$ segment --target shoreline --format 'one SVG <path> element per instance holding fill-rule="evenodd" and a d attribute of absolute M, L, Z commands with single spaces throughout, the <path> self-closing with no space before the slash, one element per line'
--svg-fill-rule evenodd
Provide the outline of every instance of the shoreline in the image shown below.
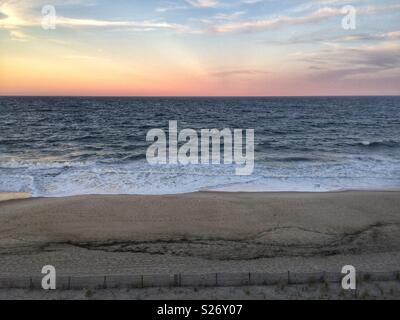
<path fill-rule="evenodd" d="M 0 192 L 0 202 L 6 201 L 13 200 L 27 199 L 32 197 L 32 194 L 27 192 Z"/>
<path fill-rule="evenodd" d="M 318 194 L 341 193 L 353 192 L 362 193 L 374 192 L 378 193 L 393 192 L 400 192 L 400 187 L 396 188 L 387 188 L 381 189 L 377 188 L 367 189 L 339 189 L 323 191 L 296 191 L 298 190 L 290 191 L 257 191 L 237 190 L 229 191 L 231 190 L 204 189 L 196 191 L 177 193 L 144 194 L 140 193 L 136 194 L 132 193 L 120 193 L 116 194 L 112 193 L 98 193 L 78 194 L 54 196 L 34 196 L 31 192 L 9 191 L 0 191 L 0 202 L 14 200 L 31 199 L 55 199 L 66 198 L 81 197 L 104 196 L 106 197 L 111 196 L 138 196 L 142 197 L 167 196 L 176 196 L 202 194 L 210 193 L 225 194 Z"/>

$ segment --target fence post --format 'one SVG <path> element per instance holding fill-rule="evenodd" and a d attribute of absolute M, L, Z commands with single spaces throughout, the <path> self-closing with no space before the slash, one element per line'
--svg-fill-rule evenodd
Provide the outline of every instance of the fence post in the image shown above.
<path fill-rule="evenodd" d="M 288 285 L 290 285 L 290 271 L 288 271 Z"/>
<path fill-rule="evenodd" d="M 251 285 L 251 272 L 249 272 L 248 275 L 248 284 Z"/>
<path fill-rule="evenodd" d="M 106 289 L 107 287 L 106 276 L 104 276 L 103 285 L 103 289 Z"/>
<path fill-rule="evenodd" d="M 144 288 L 144 277 L 145 276 L 141 275 L 141 288 Z"/>
<path fill-rule="evenodd" d="M 179 287 L 181 287 L 181 273 L 179 273 Z"/>
<path fill-rule="evenodd" d="M 71 288 L 71 278 L 72 277 L 68 276 L 68 290 L 72 289 Z"/>
<path fill-rule="evenodd" d="M 216 286 L 218 286 L 218 273 L 215 274 Z"/>

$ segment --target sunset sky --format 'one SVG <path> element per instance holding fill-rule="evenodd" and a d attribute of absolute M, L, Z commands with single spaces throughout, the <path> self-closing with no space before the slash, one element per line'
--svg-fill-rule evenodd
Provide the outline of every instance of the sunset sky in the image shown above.
<path fill-rule="evenodd" d="M 161 0 L 139 1 L 117 0 L 112 1 L 98 0 L 0 0 L 0 95 L 124 95 L 133 96 L 174 95 L 196 96 L 253 95 L 262 96 L 295 95 L 400 95 L 400 2 L 396 0 L 313 0 Z M 53 5 L 56 10 L 56 29 L 42 29 L 42 9 L 43 5 Z M 353 5 L 356 10 L 356 30 L 342 29 L 343 5 Z"/>

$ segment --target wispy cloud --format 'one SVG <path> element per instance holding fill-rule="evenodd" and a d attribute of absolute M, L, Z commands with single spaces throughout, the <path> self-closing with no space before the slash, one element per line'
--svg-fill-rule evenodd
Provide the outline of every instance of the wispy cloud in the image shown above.
<path fill-rule="evenodd" d="M 246 4 L 254 4 L 263 2 L 266 0 L 242 0 L 241 3 Z"/>
<path fill-rule="evenodd" d="M 161 7 L 157 7 L 155 10 L 156 12 L 161 13 L 172 11 L 182 10 L 186 10 L 190 7 L 185 5 L 172 4 L 168 4 Z"/>
<path fill-rule="evenodd" d="M 311 44 L 319 44 L 317 43 L 328 45 L 335 47 L 338 43 L 356 42 L 379 41 L 389 41 L 400 40 L 400 30 L 383 32 L 373 33 L 360 33 L 348 35 L 332 36 L 325 36 L 321 35 L 317 36 L 304 35 L 300 36 L 292 37 L 287 40 L 277 41 L 268 41 L 268 44 L 274 43 L 277 44 L 288 45 Z"/>
<path fill-rule="evenodd" d="M 220 13 L 216 14 L 213 18 L 216 20 L 233 20 L 237 19 L 247 13 L 245 12 L 247 11 L 236 11 L 238 12 L 226 13 Z"/>
<path fill-rule="evenodd" d="M 334 50 L 326 50 L 310 53 L 298 53 L 293 57 L 297 60 L 305 62 L 309 64 L 309 68 L 317 71 L 312 75 L 315 77 L 339 81 L 346 78 L 355 76 L 359 74 L 370 73 L 374 73 L 391 72 L 396 69 L 399 70 L 400 68 L 400 44 L 387 42 L 378 45 L 370 46 L 365 45 L 357 47 L 340 47 Z"/>
<path fill-rule="evenodd" d="M 219 4 L 220 3 L 216 0 L 185 0 L 186 2 L 195 7 L 204 8 L 217 7 Z"/>
<path fill-rule="evenodd" d="M 146 30 L 155 29 L 167 29 L 171 30 L 182 31 L 186 30 L 185 26 L 178 24 L 170 23 L 166 22 L 148 21 L 114 21 L 94 19 L 82 19 L 62 17 L 57 17 L 57 25 L 73 27 L 100 27 L 123 28 L 129 28 L 148 29 Z"/>
<path fill-rule="evenodd" d="M 390 31 L 392 32 L 380 33 L 359 34 L 342 37 L 337 38 L 334 40 L 341 41 L 359 41 L 378 40 L 385 40 L 383 41 L 390 40 L 396 40 L 400 39 L 400 31 Z"/>
<path fill-rule="evenodd" d="M 26 41 L 34 39 L 32 38 L 34 37 L 30 36 L 22 31 L 14 29 L 10 29 L 12 30 L 9 30 L 11 39 L 13 40 L 20 41 Z"/>
<path fill-rule="evenodd" d="M 323 8 L 316 11 L 309 15 L 305 16 L 297 17 L 281 16 L 277 17 L 258 20 L 244 21 L 233 23 L 225 24 L 218 26 L 213 27 L 212 31 L 220 33 L 247 31 L 252 31 L 266 29 L 275 28 L 287 25 L 303 24 L 307 23 L 318 22 L 324 19 L 340 15 L 340 9 L 330 8 Z"/>
<path fill-rule="evenodd" d="M 79 27 L 106 28 L 123 28 L 133 30 L 147 31 L 165 29 L 180 32 L 188 31 L 188 27 L 180 24 L 167 22 L 156 20 L 137 21 L 133 20 L 109 20 L 90 18 L 74 18 L 57 15 L 56 22 L 57 27 L 68 27 L 75 28 Z M 41 27 L 41 16 L 33 16 L 26 13 L 18 7 L 6 5 L 1 8 L 6 11 L 1 12 L 0 27 L 1 28 L 14 31 L 14 39 L 16 34 L 22 34 L 21 28 Z"/>
<path fill-rule="evenodd" d="M 341 7 L 324 7 L 319 9 L 318 9 L 307 15 L 301 16 L 279 16 L 271 18 L 269 17 L 264 19 L 243 21 L 218 25 L 211 28 L 211 31 L 221 33 L 251 31 L 255 31 L 276 28 L 284 26 L 317 23 L 323 20 L 343 15 Z M 386 12 L 392 12 L 400 9 L 400 4 L 394 4 L 392 5 L 357 7 L 357 14 L 372 14 Z"/>
<path fill-rule="evenodd" d="M 241 76 L 252 76 L 269 74 L 270 72 L 262 70 L 254 69 L 230 69 L 232 70 L 227 70 L 212 72 L 211 75 L 217 77 L 222 77 Z"/>
<path fill-rule="evenodd" d="M 289 11 L 299 13 L 312 10 L 315 10 L 322 7 L 329 6 L 338 6 L 351 5 L 355 5 L 360 2 L 364 1 L 365 3 L 365 0 L 309 0 L 311 1 L 304 2 L 289 9 Z"/>

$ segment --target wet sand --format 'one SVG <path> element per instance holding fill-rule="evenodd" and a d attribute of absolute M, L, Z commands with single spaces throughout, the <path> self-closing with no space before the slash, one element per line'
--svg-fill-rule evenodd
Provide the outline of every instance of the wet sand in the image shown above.
<path fill-rule="evenodd" d="M 32 198 L 0 202 L 0 274 L 40 274 L 41 267 L 46 264 L 54 264 L 60 274 L 99 274 L 179 273 L 239 272 L 326 271 L 338 271 L 345 264 L 352 264 L 365 271 L 391 271 L 400 269 L 400 191 L 350 191 L 323 193 L 231 193 L 203 192 L 180 195 L 148 196 L 83 196 L 59 198 Z"/>
<path fill-rule="evenodd" d="M 13 200 L 20 199 L 24 199 L 32 197 L 30 193 L 20 192 L 0 192 L 0 202 L 3 201 Z"/>

